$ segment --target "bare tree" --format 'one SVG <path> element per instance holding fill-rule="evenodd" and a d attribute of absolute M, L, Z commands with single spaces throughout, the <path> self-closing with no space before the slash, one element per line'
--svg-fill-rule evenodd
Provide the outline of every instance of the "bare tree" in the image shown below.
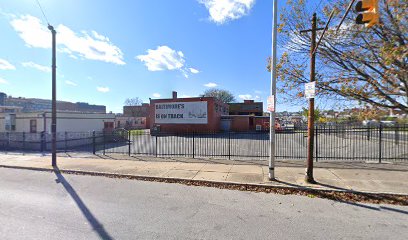
<path fill-rule="evenodd" d="M 397 109 L 404 113 L 408 113 L 408 19 L 407 15 L 408 7 L 406 0 L 380 0 L 380 23 L 371 28 L 367 28 L 362 25 L 355 25 L 354 20 L 356 15 L 352 11 L 337 33 L 334 24 L 328 30 L 317 51 L 316 78 L 316 85 L 319 97 L 333 97 L 356 101 L 369 106 L 387 109 Z M 280 90 L 292 99 L 303 97 L 304 83 L 309 82 L 309 72 L 308 68 L 311 38 L 309 34 L 302 34 L 298 31 L 310 28 L 311 8 L 305 0 L 289 0 L 286 8 L 282 11 L 279 29 L 279 46 L 284 49 L 277 67 L 280 86 Z M 348 4 L 349 0 L 335 0 L 330 2 L 318 12 L 319 26 L 323 25 L 332 9 L 336 7 L 343 11 L 336 11 L 333 23 L 338 23 Z M 270 59 L 268 59 L 268 69 L 270 72 Z"/>
<path fill-rule="evenodd" d="M 127 98 L 124 103 L 125 106 L 138 106 L 142 105 L 143 101 L 139 98 L 137 97 L 133 97 L 135 98 Z"/>
<path fill-rule="evenodd" d="M 229 103 L 234 102 L 236 101 L 234 95 L 230 92 L 226 90 L 221 89 L 217 89 L 213 88 L 215 89 L 209 89 L 204 92 L 201 96 L 206 97 L 214 97 L 225 103 Z"/>

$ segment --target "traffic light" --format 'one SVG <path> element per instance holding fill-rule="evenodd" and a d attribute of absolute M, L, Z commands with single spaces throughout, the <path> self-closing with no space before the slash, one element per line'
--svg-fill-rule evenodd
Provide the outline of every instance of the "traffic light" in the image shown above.
<path fill-rule="evenodd" d="M 361 0 L 360 2 L 359 0 L 355 6 L 355 10 L 359 13 L 357 17 L 356 18 L 356 23 L 359 24 L 365 24 L 366 27 L 371 27 L 379 22 L 379 7 L 378 0 Z"/>

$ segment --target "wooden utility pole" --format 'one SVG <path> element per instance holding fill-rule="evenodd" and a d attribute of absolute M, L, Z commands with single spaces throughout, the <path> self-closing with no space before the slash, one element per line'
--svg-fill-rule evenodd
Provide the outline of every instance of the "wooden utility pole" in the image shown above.
<path fill-rule="evenodd" d="M 314 98 L 309 98 L 309 103 L 308 126 L 308 136 L 307 167 L 306 172 L 305 181 L 309 183 L 315 183 L 313 175 L 313 170 L 314 136 Z M 312 19 L 311 39 L 310 62 L 310 82 L 315 82 L 315 57 L 316 53 L 315 49 L 316 41 L 316 13 L 314 13 Z"/>
<path fill-rule="evenodd" d="M 310 61 L 310 82 L 315 82 L 315 58 L 317 50 L 323 38 L 325 33 L 327 30 L 331 20 L 334 14 L 335 9 L 333 9 L 326 24 L 325 28 L 317 28 L 317 24 L 316 13 L 313 14 L 312 21 L 312 28 L 307 30 L 301 30 L 300 33 L 305 33 L 310 32 L 312 33 L 311 38 Z M 308 138 L 307 161 L 307 167 L 306 172 L 305 181 L 309 183 L 316 183 L 313 176 L 313 171 L 314 135 L 314 96 L 309 98 L 309 102 L 308 125 Z M 319 30 L 324 30 L 320 37 L 316 45 L 316 32 Z"/>

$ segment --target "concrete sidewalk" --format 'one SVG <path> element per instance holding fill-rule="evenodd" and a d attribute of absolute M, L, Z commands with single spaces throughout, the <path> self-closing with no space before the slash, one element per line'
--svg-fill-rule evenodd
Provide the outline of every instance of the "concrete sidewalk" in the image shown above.
<path fill-rule="evenodd" d="M 304 179 L 305 169 L 303 161 L 286 161 L 277 163 L 275 173 L 277 181 L 268 181 L 268 169 L 266 161 L 236 161 L 180 158 L 127 157 L 121 156 L 97 156 L 93 155 L 86 157 L 58 156 L 58 169 L 66 171 L 78 171 L 90 173 L 101 173 L 126 175 L 142 177 L 169 178 L 192 180 L 211 181 L 224 183 L 255 184 L 270 186 L 306 188 L 342 191 L 352 191 L 376 193 L 387 193 L 408 195 L 408 163 L 394 163 L 384 164 L 351 162 L 345 163 L 338 162 L 328 163 L 316 163 L 314 171 L 315 179 L 319 184 L 305 184 Z M 23 155 L 19 154 L 0 154 L 0 167 L 13 167 L 52 170 L 50 156 L 43 156 L 36 154 Z"/>

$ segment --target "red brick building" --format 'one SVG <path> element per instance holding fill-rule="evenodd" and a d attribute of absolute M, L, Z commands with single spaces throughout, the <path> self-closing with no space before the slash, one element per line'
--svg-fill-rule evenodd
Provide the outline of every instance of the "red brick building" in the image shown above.
<path fill-rule="evenodd" d="M 177 92 L 173 92 L 173 97 L 169 99 L 151 99 L 149 111 L 151 132 L 174 133 L 199 132 L 219 132 L 220 130 L 221 115 L 228 115 L 229 109 L 228 105 L 212 97 L 177 98 Z"/>
<path fill-rule="evenodd" d="M 124 124 L 129 126 L 124 128 L 135 129 L 140 129 L 149 128 L 150 124 L 150 107 L 149 103 L 142 103 L 142 105 L 132 106 L 124 106 L 123 109 L 123 118 L 119 118 L 117 122 L 116 126 L 121 127 L 123 127 Z"/>
<path fill-rule="evenodd" d="M 263 102 L 254 102 L 254 100 L 244 100 L 244 102 L 242 103 L 229 103 L 229 115 L 248 115 L 259 116 L 263 116 Z"/>
<path fill-rule="evenodd" d="M 269 131 L 270 116 L 263 116 L 241 115 L 226 115 L 221 118 L 222 125 L 221 127 L 223 131 L 243 132 L 254 131 Z M 281 129 L 280 121 L 276 117 L 275 128 L 277 130 Z"/>

